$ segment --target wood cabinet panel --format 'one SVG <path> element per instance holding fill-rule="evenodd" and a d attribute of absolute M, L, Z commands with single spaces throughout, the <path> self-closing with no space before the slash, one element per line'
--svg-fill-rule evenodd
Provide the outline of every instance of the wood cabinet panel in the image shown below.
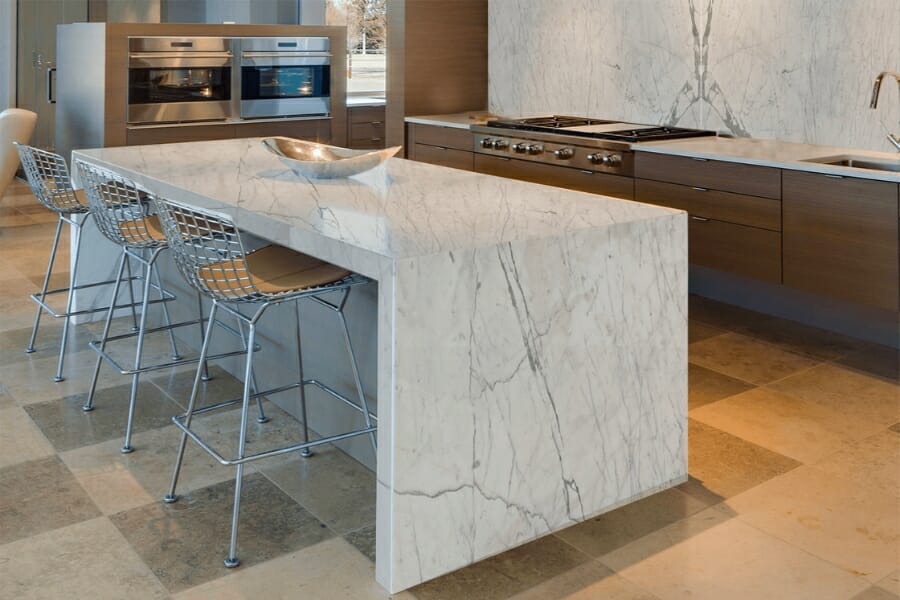
<path fill-rule="evenodd" d="M 570 168 L 492 156 L 476 153 L 474 163 L 477 172 L 582 191 L 632 200 L 634 196 L 633 180 L 631 178 Z"/>
<path fill-rule="evenodd" d="M 414 156 L 417 161 L 471 171 L 473 170 L 473 153 L 465 151 L 442 147 L 419 144 L 415 144 Z"/>
<path fill-rule="evenodd" d="M 689 262 L 739 275 L 774 283 L 782 283 L 782 254 L 780 233 L 763 229 L 696 217 L 691 217 L 689 223 Z"/>
<path fill-rule="evenodd" d="M 641 179 L 636 179 L 635 184 L 635 200 L 684 210 L 693 215 L 721 221 L 778 231 L 782 229 L 780 200 L 720 191 L 708 188 L 687 186 Z"/>
<path fill-rule="evenodd" d="M 849 301 L 897 311 L 900 292 L 898 257 L 898 184 L 853 178 L 835 178 L 820 174 L 791 171 L 784 171 L 783 221 L 784 227 L 784 283 L 793 287 Z"/>
<path fill-rule="evenodd" d="M 126 133 L 127 145 L 140 145 L 197 141 L 228 139 L 235 137 L 235 129 L 233 124 L 218 124 L 216 125 L 203 125 L 160 127 L 134 128 L 127 128 Z"/>
<path fill-rule="evenodd" d="M 283 136 L 324 143 L 331 143 L 330 129 L 332 123 L 327 119 L 304 120 L 258 121 L 247 121 L 235 124 L 235 137 L 258 137 Z"/>
<path fill-rule="evenodd" d="M 657 154 L 639 151 L 635 153 L 635 178 L 653 180 L 776 199 L 781 198 L 781 169 L 746 164 Z"/>
<path fill-rule="evenodd" d="M 473 135 L 470 130 L 450 127 L 445 127 L 417 124 L 410 124 L 412 134 L 413 142 L 417 144 L 422 144 L 472 152 L 473 148 Z"/>
<path fill-rule="evenodd" d="M 383 123 L 385 119 L 385 106 L 358 106 L 348 108 L 348 118 L 350 123 L 372 123 L 374 122 Z"/>

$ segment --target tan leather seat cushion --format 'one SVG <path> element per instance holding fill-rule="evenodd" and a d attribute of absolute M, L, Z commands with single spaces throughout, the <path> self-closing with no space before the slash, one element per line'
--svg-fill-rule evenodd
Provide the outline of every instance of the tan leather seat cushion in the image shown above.
<path fill-rule="evenodd" d="M 349 271 L 305 254 L 297 252 L 281 246 L 268 246 L 245 256 L 246 262 L 242 260 L 223 261 L 198 269 L 198 277 L 206 281 L 210 288 L 225 291 L 251 293 L 247 271 L 253 283 L 260 292 L 272 294 L 303 290 L 337 282 L 351 274 Z"/>
<path fill-rule="evenodd" d="M 139 244 L 146 243 L 152 240 L 159 241 L 165 241 L 165 236 L 162 230 L 158 217 L 154 215 L 139 219 L 119 222 L 119 228 L 123 238 L 129 242 Z"/>

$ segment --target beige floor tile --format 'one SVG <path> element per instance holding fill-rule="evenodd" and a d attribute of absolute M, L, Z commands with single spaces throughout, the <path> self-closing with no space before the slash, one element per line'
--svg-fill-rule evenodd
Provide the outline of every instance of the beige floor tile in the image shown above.
<path fill-rule="evenodd" d="M 17 406 L 17 403 L 15 399 L 11 394 L 6 386 L 0 381 L 0 409 L 2 409 Z"/>
<path fill-rule="evenodd" d="M 877 488 L 883 493 L 900 497 L 900 436 L 891 431 L 882 431 L 872 436 L 845 444 L 841 449 L 813 464 L 816 469 L 838 478 Z"/>
<path fill-rule="evenodd" d="M 757 322 L 740 328 L 741 333 L 776 346 L 785 350 L 823 360 L 833 359 L 859 350 L 864 347 L 866 343 L 840 334 L 795 322 L 781 319 L 774 318 L 770 320 Z"/>
<path fill-rule="evenodd" d="M 410 592 L 419 600 L 456 600 L 460 598 L 478 598 L 482 600 L 495 600 L 504 599 L 559 576 L 590 560 L 588 556 L 554 536 L 547 536 L 412 588 Z"/>
<path fill-rule="evenodd" d="M 689 319 L 688 325 L 689 337 L 689 343 L 692 343 L 713 337 L 727 332 L 728 330 L 693 319 Z"/>
<path fill-rule="evenodd" d="M 89 387 L 93 371 L 92 367 L 76 366 L 72 362 L 79 362 L 88 358 L 74 360 L 70 353 L 67 357 L 68 366 L 64 368 L 65 380 L 58 383 L 53 381 L 53 377 L 56 372 L 57 360 L 56 356 L 48 356 L 23 363 L 4 366 L 0 367 L 0 383 L 4 384 L 19 404 L 23 406 L 76 395 L 84 393 Z M 124 383 L 122 376 L 106 370 L 101 376 L 98 383 L 98 390 Z"/>
<path fill-rule="evenodd" d="M 887 427 L 900 420 L 900 386 L 886 382 L 881 379 L 832 364 L 823 364 L 814 368 L 771 384 L 770 387 L 784 393 L 813 402 L 819 405 L 869 420 Z"/>
<path fill-rule="evenodd" d="M 835 411 L 811 402 L 763 388 L 758 388 L 700 408 L 690 412 L 693 419 L 719 429 L 766 448 L 805 463 L 813 462 L 835 452 L 847 442 L 864 438 L 884 429 L 881 425 L 858 418 L 851 413 Z"/>
<path fill-rule="evenodd" d="M 883 579 L 878 582 L 877 586 L 900 596 L 900 568 L 897 569 Z"/>
<path fill-rule="evenodd" d="M 0 598 L 8 600 L 78 598 L 120 600 L 124 598 L 163 599 L 169 596 L 147 566 L 141 560 L 106 517 L 102 517 L 11 543 L 0 547 Z"/>
<path fill-rule="evenodd" d="M 62 453 L 61 457 L 84 488 L 105 514 L 111 514 L 160 500 L 168 491 L 180 436 L 180 432 L 173 426 L 134 434 L 134 444 L 138 451 L 123 455 L 119 450 L 122 441 L 117 438 L 106 442 Z M 177 491 L 183 493 L 234 478 L 235 469 L 222 466 L 190 440 L 186 448 Z"/>
<path fill-rule="evenodd" d="M 754 385 L 742 381 L 697 365 L 688 363 L 689 370 L 688 374 L 689 382 L 689 411 L 733 395 L 753 389 Z"/>
<path fill-rule="evenodd" d="M 689 418 L 689 472 L 692 478 L 678 488 L 709 504 L 742 492 L 799 466 L 800 462 Z"/>
<path fill-rule="evenodd" d="M 753 526 L 874 583 L 882 579 L 897 568 L 900 545 L 900 507 L 896 496 L 881 493 L 878 488 L 841 480 L 812 467 L 804 466 L 728 500 L 726 505 L 738 514 L 739 519 Z"/>
<path fill-rule="evenodd" d="M 815 366 L 817 361 L 794 353 L 788 352 L 737 333 L 728 333 L 689 345 L 689 354 L 691 362 L 715 371 L 758 385 L 767 383 Z"/>
<path fill-rule="evenodd" d="M 676 489 L 669 489 L 563 530 L 555 535 L 591 556 L 599 557 L 670 524 L 706 508 L 707 504 Z"/>
<path fill-rule="evenodd" d="M 694 600 L 750 600 L 773 599 L 808 600 L 844 600 L 866 588 L 868 582 L 742 522 L 718 508 L 713 507 L 648 536 L 604 557 L 600 560 L 625 578 L 665 600 L 690 598 Z"/>
<path fill-rule="evenodd" d="M 897 600 L 898 596 L 880 587 L 873 586 L 852 597 L 850 600 Z"/>
<path fill-rule="evenodd" d="M 590 561 L 524 592 L 514 595 L 511 600 L 659 600 L 655 596 L 616 574 L 607 567 L 596 561 Z"/>
<path fill-rule="evenodd" d="M 10 465 L 53 455 L 56 451 L 23 409 L 15 406 L 0 409 L 0 468 Z"/>
<path fill-rule="evenodd" d="M 302 597 L 306 600 L 387 600 L 391 596 L 376 583 L 373 565 L 342 539 L 334 538 L 253 567 L 243 568 L 217 580 L 192 588 L 175 595 L 175 600 L 204 600 L 214 598 L 218 600 L 288 600 Z M 393 597 L 397 600 L 413 598 L 408 594 L 401 594 Z"/>

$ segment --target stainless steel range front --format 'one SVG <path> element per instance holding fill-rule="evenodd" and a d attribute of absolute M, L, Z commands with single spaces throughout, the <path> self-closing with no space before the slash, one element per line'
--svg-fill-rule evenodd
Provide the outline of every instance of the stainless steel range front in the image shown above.
<path fill-rule="evenodd" d="M 635 124 L 616 121 L 564 116 L 545 117 L 491 121 L 481 126 L 473 126 L 475 152 L 497 157 L 569 167 L 585 171 L 632 177 L 634 170 L 632 143 L 714 135 L 713 131 Z"/>

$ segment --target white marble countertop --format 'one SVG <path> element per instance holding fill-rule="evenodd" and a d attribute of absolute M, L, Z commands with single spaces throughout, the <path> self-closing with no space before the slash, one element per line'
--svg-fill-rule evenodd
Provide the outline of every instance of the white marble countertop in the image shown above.
<path fill-rule="evenodd" d="M 386 98 L 383 96 L 350 96 L 348 95 L 346 99 L 346 104 L 347 108 L 369 106 L 384 106 L 386 103 Z"/>
<path fill-rule="evenodd" d="M 812 158 L 833 157 L 844 155 L 867 158 L 900 164 L 900 156 L 894 153 L 867 151 L 766 139 L 748 138 L 704 137 L 667 141 L 643 143 L 632 146 L 635 151 L 735 162 L 780 168 L 871 179 L 900 183 L 900 173 L 830 165 L 805 161 Z"/>
<path fill-rule="evenodd" d="M 438 115 L 407 116 L 404 120 L 408 123 L 413 123 L 438 126 L 464 129 L 468 129 L 473 125 L 482 125 L 486 123 L 489 118 L 494 118 L 497 116 L 484 109 L 483 111 L 471 111 L 462 113 Z"/>
<path fill-rule="evenodd" d="M 626 222 L 669 216 L 677 211 L 607 197 L 457 170 L 396 158 L 371 171 L 348 179 L 308 180 L 292 172 L 261 145 L 260 138 L 79 150 L 73 152 L 73 160 L 82 155 L 99 164 L 108 163 L 151 191 L 210 208 L 218 208 L 233 214 L 239 227 L 244 222 L 253 231 L 280 221 L 293 231 L 304 230 L 372 254 L 395 259 L 475 248 L 536 238 L 560 237 L 577 230 L 603 228 Z M 276 243 L 290 244 L 273 230 L 269 237 Z"/>

